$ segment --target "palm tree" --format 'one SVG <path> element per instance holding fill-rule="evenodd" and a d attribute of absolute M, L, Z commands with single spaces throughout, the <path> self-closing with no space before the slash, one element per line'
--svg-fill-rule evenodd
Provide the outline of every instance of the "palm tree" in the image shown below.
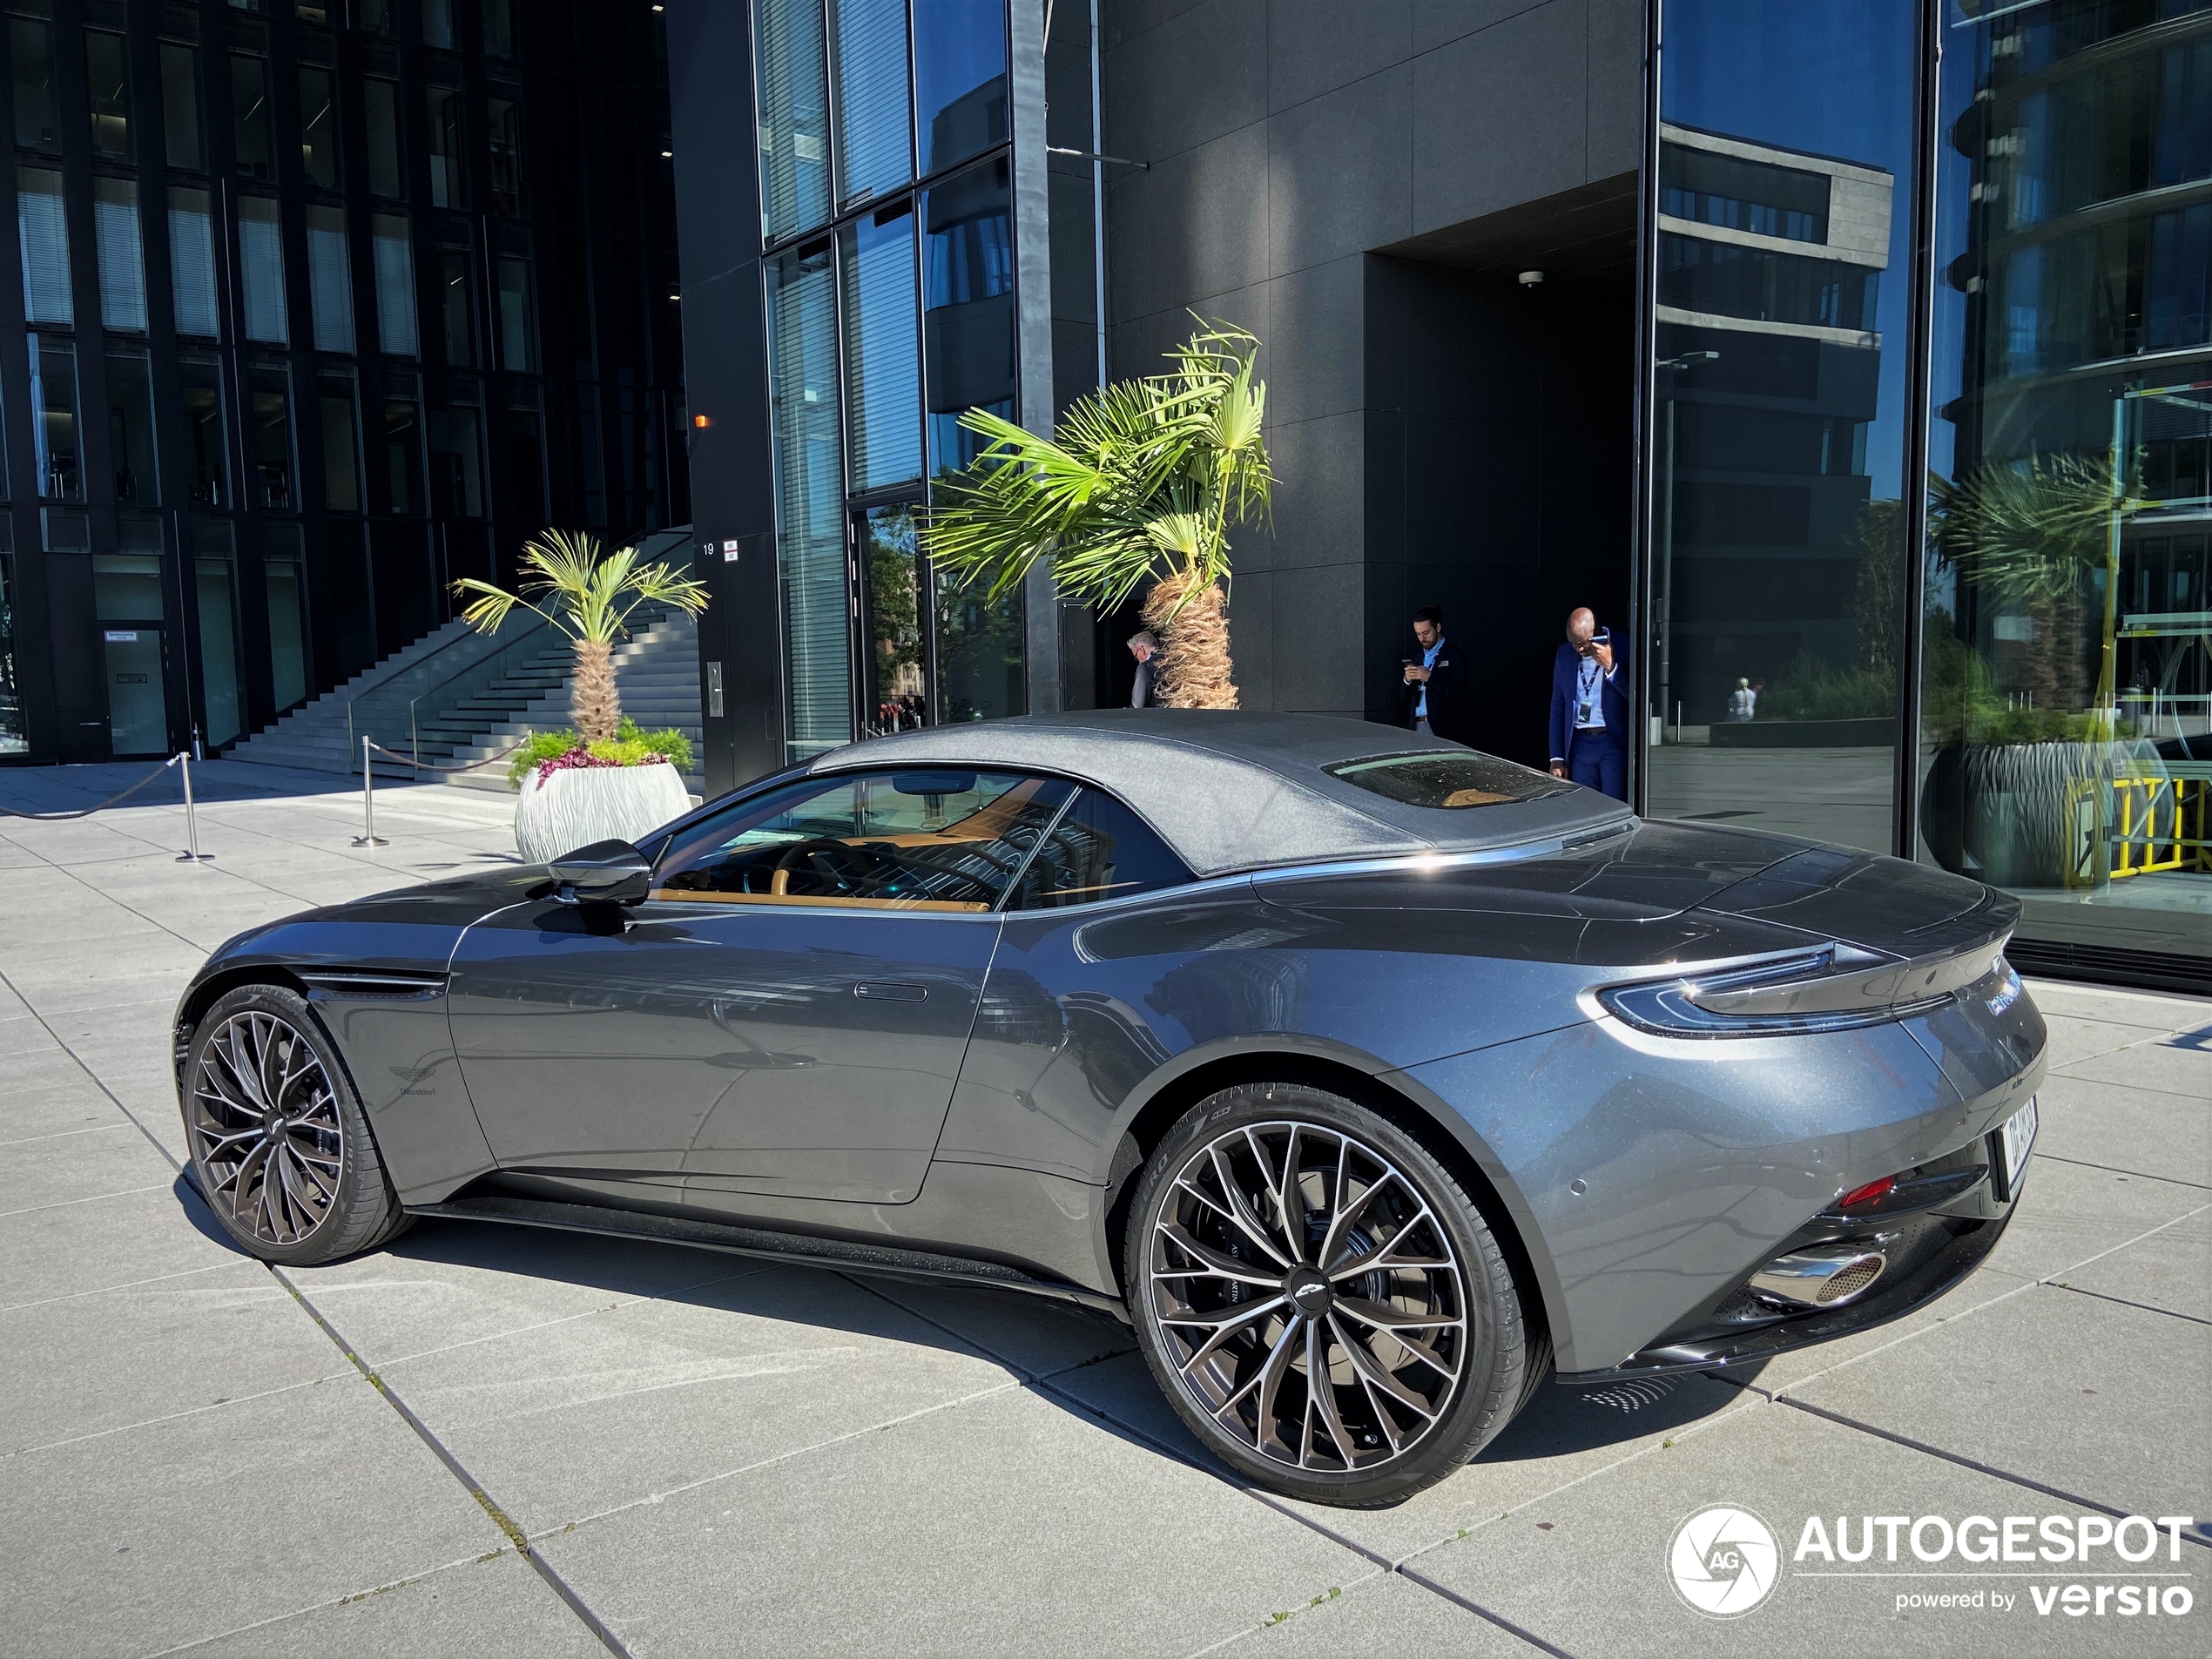
<path fill-rule="evenodd" d="M 2140 473 L 2116 478 L 2114 463 L 2103 457 L 2037 455 L 2020 463 L 2000 462 L 1979 466 L 1955 482 L 1932 475 L 1932 525 L 1936 552 L 1960 575 L 1998 601 L 2023 607 L 2036 621 L 2041 648 L 2038 688 L 2061 709 L 2076 709 L 2090 700 L 2082 684 L 2087 601 L 2096 573 L 2105 574 L 2106 615 L 2095 709 L 2109 711 L 2114 705 L 2115 645 L 2113 611 L 2117 586 L 2118 521 L 2154 503 L 2140 499 Z"/>
<path fill-rule="evenodd" d="M 453 584 L 456 595 L 480 595 L 462 614 L 469 625 L 487 634 L 496 631 L 517 604 L 536 614 L 570 641 L 575 664 L 571 689 L 571 716 L 577 732 L 586 743 L 613 739 L 620 721 L 619 698 L 612 666 L 612 646 L 640 604 L 665 603 L 694 616 L 705 608 L 709 595 L 706 587 L 663 563 L 639 567 L 634 545 L 604 555 L 595 536 L 555 529 L 526 543 L 521 562 L 526 578 L 518 585 L 528 598 L 476 578 L 464 578 Z"/>
<path fill-rule="evenodd" d="M 968 584 L 986 580 L 993 600 L 1017 589 L 1038 560 L 1047 558 L 1060 597 L 1111 611 L 1149 582 L 1143 617 L 1163 643 L 1157 697 L 1166 706 L 1234 709 L 1238 702 L 1225 614 L 1231 529 L 1264 519 L 1273 482 L 1261 435 L 1266 387 L 1253 376 L 1258 338 L 1238 328 L 1198 320 L 1201 327 L 1167 356 L 1175 367 L 1167 373 L 1114 383 L 1071 404 L 1049 440 L 980 408 L 961 415 L 961 425 L 990 441 L 970 467 L 941 486 L 923 537 L 935 566 Z"/>

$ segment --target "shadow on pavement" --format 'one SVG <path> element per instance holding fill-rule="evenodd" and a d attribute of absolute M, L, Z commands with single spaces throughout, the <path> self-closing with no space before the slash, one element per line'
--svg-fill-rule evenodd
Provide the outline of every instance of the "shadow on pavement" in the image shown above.
<path fill-rule="evenodd" d="M 807 1324 L 819 1330 L 885 1337 L 897 1305 L 895 1339 L 953 1352 L 992 1354 L 988 1339 L 961 1334 L 900 1296 L 917 1281 L 853 1274 L 849 1282 L 881 1292 L 882 1298 L 806 1295 L 807 1279 L 846 1280 L 844 1271 L 698 1250 L 696 1275 L 669 1271 L 670 1254 L 684 1245 L 608 1238 L 494 1224 L 426 1218 L 378 1252 L 395 1262 L 436 1264 L 562 1282 L 672 1304 Z M 1103 1364 L 1075 1356 L 1085 1345 L 1070 1327 L 1070 1367 L 1042 1377 L 1001 1358 L 1044 1399 L 1133 1446 L 1166 1454 L 1241 1486 L 1248 1484 L 1194 1440 L 1135 1355 L 1120 1351 L 1130 1340 L 1126 1328 L 1107 1314 L 1034 1301 L 1021 1293 L 931 1283 L 925 1289 L 954 1325 L 977 1331 L 1018 1321 L 1027 1305 L 1059 1322 L 1096 1323 Z M 1640 1379 L 1590 1389 L 1545 1385 L 1518 1419 L 1473 1461 L 1479 1467 L 1560 1457 L 1665 1433 L 1714 1414 L 1735 1399 L 1737 1386 L 1694 1376 Z M 187 1215 L 204 1234 L 236 1249 L 182 1177 L 176 1188 Z M 962 1304 L 972 1305 L 973 1318 L 960 1317 Z"/>

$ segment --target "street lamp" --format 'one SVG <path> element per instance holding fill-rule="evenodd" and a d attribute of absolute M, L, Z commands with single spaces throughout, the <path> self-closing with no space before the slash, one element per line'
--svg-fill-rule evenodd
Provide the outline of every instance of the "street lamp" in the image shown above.
<path fill-rule="evenodd" d="M 1659 644 L 1658 685 L 1662 737 L 1670 698 L 1671 640 L 1671 572 L 1673 548 L 1676 460 L 1676 401 L 1671 381 L 1665 405 L 1666 449 L 1662 505 L 1660 585 L 1656 630 Z M 1657 370 L 1678 373 L 1719 360 L 1718 351 L 1699 349 L 1656 361 Z M 1676 721 L 1676 738 L 1680 740 L 1680 721 Z"/>

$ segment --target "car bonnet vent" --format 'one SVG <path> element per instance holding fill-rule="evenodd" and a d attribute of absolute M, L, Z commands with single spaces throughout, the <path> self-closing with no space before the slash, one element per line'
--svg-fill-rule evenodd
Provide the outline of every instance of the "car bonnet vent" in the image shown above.
<path fill-rule="evenodd" d="M 309 988 L 329 995 L 352 998 L 416 996 L 444 989 L 448 976 L 442 971 L 358 967 L 322 967 L 298 971 Z"/>

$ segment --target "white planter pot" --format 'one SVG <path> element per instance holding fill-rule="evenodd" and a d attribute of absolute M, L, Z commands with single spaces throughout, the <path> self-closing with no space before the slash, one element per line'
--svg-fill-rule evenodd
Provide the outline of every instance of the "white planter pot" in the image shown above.
<path fill-rule="evenodd" d="M 693 801 L 674 765 L 657 763 L 625 767 L 574 767 L 556 771 L 541 781 L 535 769 L 526 776 L 517 800 L 515 826 L 517 848 L 526 862 L 543 863 L 582 846 L 610 839 L 635 842 L 688 811 Z"/>

